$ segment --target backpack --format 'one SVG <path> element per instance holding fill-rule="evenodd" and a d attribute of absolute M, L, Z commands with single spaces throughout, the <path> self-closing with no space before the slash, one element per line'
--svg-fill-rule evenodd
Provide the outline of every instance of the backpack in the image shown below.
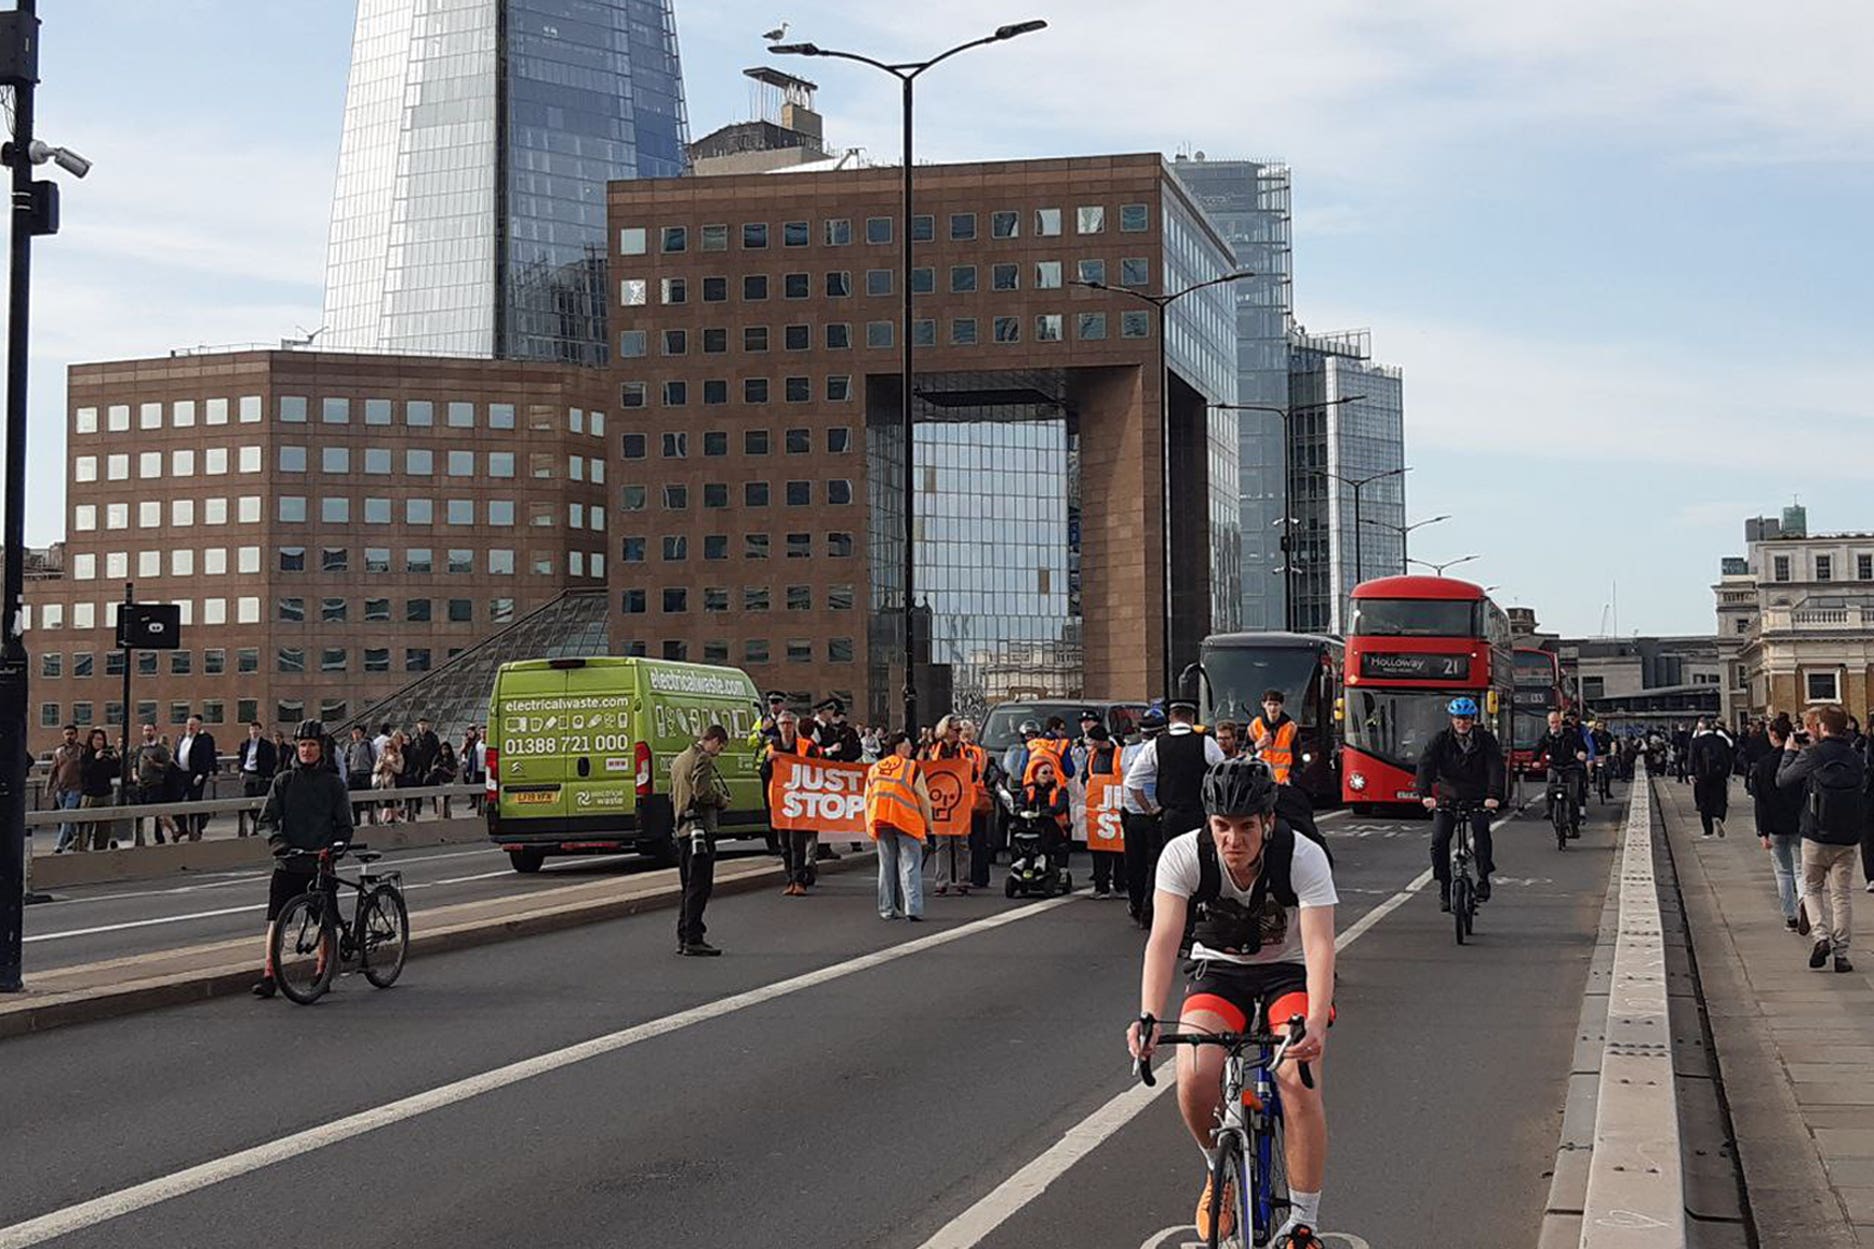
<path fill-rule="evenodd" d="M 1698 763 L 1696 775 L 1699 780 L 1716 780 L 1725 778 L 1730 774 L 1734 760 L 1730 749 L 1722 735 L 1715 732 L 1702 735 L 1697 741 L 1703 745 L 1695 745 L 1694 756 Z"/>
<path fill-rule="evenodd" d="M 1859 839 L 1864 825 L 1868 801 L 1864 792 L 1867 770 L 1860 755 L 1850 750 L 1818 765 L 1809 777 L 1808 808 L 1817 831 L 1829 836 L 1848 839 L 1845 844 Z"/>
<path fill-rule="evenodd" d="M 1253 885 L 1247 904 L 1238 904 L 1231 900 L 1221 908 L 1223 868 L 1211 837 L 1201 830 L 1197 837 L 1200 877 L 1198 888 L 1191 898 L 1181 945 L 1190 949 L 1200 927 L 1209 929 L 1205 946 L 1253 953 L 1261 948 L 1260 917 L 1269 898 L 1291 910 L 1300 904 L 1291 880 L 1295 833 L 1279 820 L 1264 847 L 1262 869 Z"/>

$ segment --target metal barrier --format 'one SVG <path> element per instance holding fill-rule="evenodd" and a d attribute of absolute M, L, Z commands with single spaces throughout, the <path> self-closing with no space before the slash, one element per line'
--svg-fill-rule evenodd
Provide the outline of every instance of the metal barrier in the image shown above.
<path fill-rule="evenodd" d="M 234 812 L 259 812 L 266 802 L 264 796 L 207 799 L 199 801 L 139 804 L 127 803 L 105 807 L 76 808 L 64 810 L 46 809 L 28 812 L 25 823 L 28 829 L 74 824 L 120 823 L 127 820 L 190 815 L 213 815 Z M 376 789 L 349 791 L 353 806 L 380 806 L 438 798 L 471 800 L 484 794 L 484 786 L 477 784 L 447 785 L 380 790 Z"/>

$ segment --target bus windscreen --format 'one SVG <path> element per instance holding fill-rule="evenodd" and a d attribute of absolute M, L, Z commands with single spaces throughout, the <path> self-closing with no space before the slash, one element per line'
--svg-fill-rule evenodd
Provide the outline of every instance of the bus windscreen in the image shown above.
<path fill-rule="evenodd" d="M 1478 603 L 1474 601 L 1449 600 L 1355 599 L 1352 636 L 1417 637 L 1479 637 Z"/>
<path fill-rule="evenodd" d="M 1248 721 L 1261 713 L 1261 698 L 1269 689 L 1281 689 L 1286 697 L 1285 708 L 1299 723 L 1307 724 L 1312 717 L 1311 700 L 1306 696 L 1320 664 L 1320 653 L 1310 647 L 1232 647 L 1208 650 L 1203 658 L 1212 700 L 1211 718 Z"/>

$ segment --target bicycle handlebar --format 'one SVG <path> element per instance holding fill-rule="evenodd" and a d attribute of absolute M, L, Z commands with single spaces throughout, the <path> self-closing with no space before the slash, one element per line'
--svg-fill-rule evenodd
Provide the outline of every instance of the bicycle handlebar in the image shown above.
<path fill-rule="evenodd" d="M 1158 1036 L 1157 1043 L 1161 1045 L 1189 1044 L 1194 1046 L 1213 1045 L 1236 1050 L 1253 1045 L 1267 1044 L 1276 1040 L 1273 1033 L 1163 1033 Z M 1288 1035 L 1277 1044 L 1268 1064 L 1271 1070 L 1282 1065 L 1289 1048 L 1303 1039 L 1306 1034 L 1305 1016 L 1297 1014 L 1288 1019 Z M 1135 1075 L 1148 1087 L 1156 1086 L 1156 1078 L 1148 1060 L 1135 1058 L 1133 1065 Z M 1299 1061 L 1298 1070 L 1303 1086 L 1312 1090 L 1315 1086 L 1310 1064 Z"/>

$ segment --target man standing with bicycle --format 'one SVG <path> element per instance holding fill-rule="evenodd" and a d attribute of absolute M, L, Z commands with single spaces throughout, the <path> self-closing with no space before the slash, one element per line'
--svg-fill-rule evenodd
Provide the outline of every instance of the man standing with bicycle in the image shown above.
<path fill-rule="evenodd" d="M 296 727 L 296 766 L 283 767 L 274 777 L 255 827 L 277 854 L 287 850 L 317 852 L 351 840 L 353 832 L 350 795 L 335 770 L 322 766 L 326 739 L 322 722 L 308 719 Z M 267 926 L 263 976 L 251 989 L 257 997 L 272 998 L 278 988 L 271 956 L 273 927 L 281 911 L 292 900 L 307 891 L 316 869 L 303 857 L 280 860 L 272 875 L 266 914 Z M 331 903 L 336 908 L 336 888 Z"/>
<path fill-rule="evenodd" d="M 1314 1063 L 1317 1074 L 1333 1012 L 1336 892 L 1327 855 L 1316 843 L 1298 836 L 1274 815 L 1278 786 L 1267 763 L 1241 757 L 1211 767 L 1201 783 L 1206 826 L 1175 837 L 1163 848 L 1157 866 L 1151 932 L 1145 951 L 1140 990 L 1141 1016 L 1127 1030 L 1132 1057 L 1149 1062 L 1189 921 L 1190 957 L 1178 1032 L 1245 1033 L 1267 1022 L 1280 1029 L 1296 1014 L 1305 1018 L 1304 1034 L 1275 1073 L 1284 1115 L 1290 1214 L 1271 1244 L 1284 1249 L 1317 1224 L 1326 1159 L 1326 1118 L 1320 1089 L 1303 1084 L 1298 1064 Z M 1224 1053 L 1210 1047 L 1182 1050 L 1177 1057 L 1179 1112 L 1210 1167 L 1217 1161 L 1212 1130 L 1217 1120 Z M 1229 1182 L 1219 1204 L 1219 1225 L 1212 1229 L 1213 1181 L 1208 1179 L 1196 1211 L 1198 1235 L 1222 1241 L 1234 1231 L 1235 1203 Z"/>
<path fill-rule="evenodd" d="M 1493 734 L 1477 726 L 1478 707 L 1474 699 L 1464 696 L 1452 699 L 1447 708 L 1451 726 L 1435 735 L 1421 754 L 1415 783 L 1425 809 L 1433 812 L 1432 868 L 1439 886 L 1441 911 L 1450 912 L 1450 857 L 1456 817 L 1444 804 L 1468 805 L 1479 876 L 1476 901 L 1485 902 L 1491 897 L 1491 876 L 1495 869 L 1489 813 L 1499 808 L 1506 791 L 1506 772 L 1502 748 Z M 1559 716 L 1551 713 L 1551 724 L 1559 724 Z"/>

